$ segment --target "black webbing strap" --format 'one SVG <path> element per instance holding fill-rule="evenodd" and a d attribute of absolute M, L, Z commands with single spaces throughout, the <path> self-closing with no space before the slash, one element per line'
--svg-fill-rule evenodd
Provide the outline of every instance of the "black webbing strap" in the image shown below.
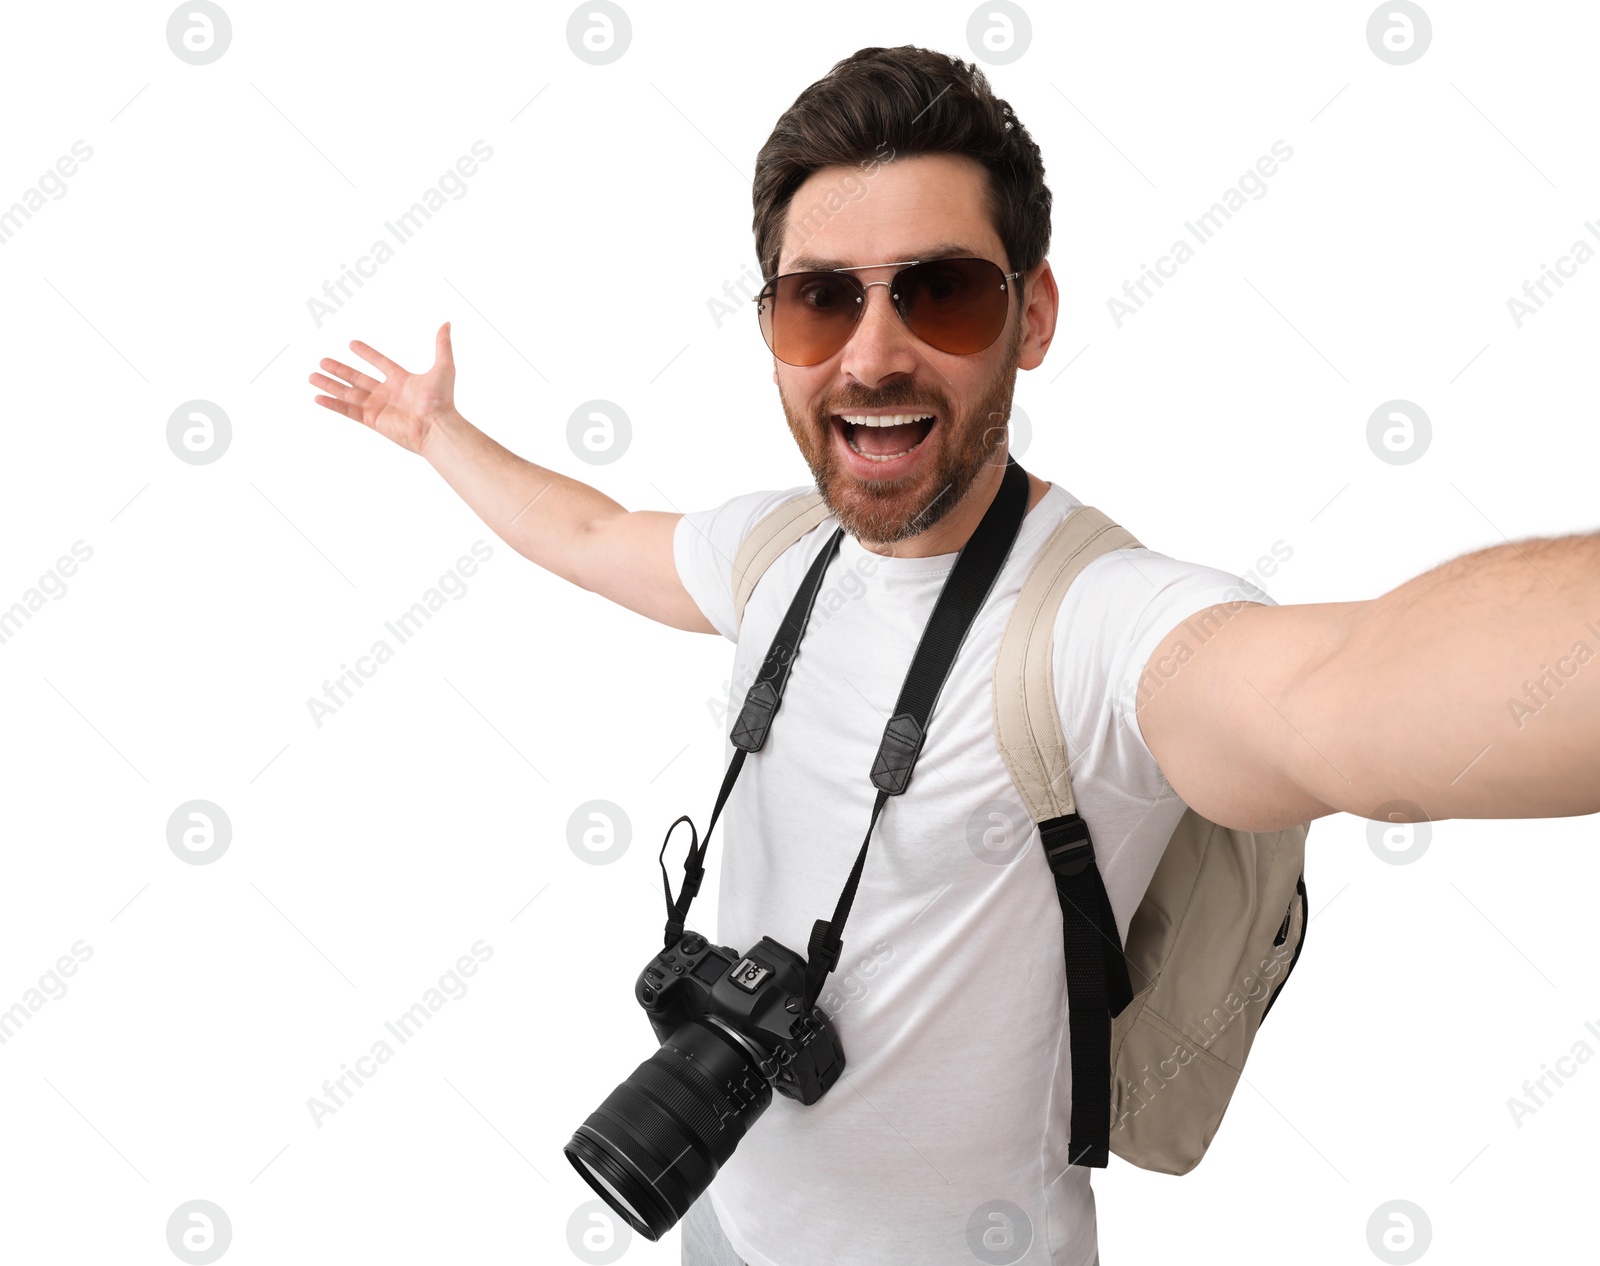
<path fill-rule="evenodd" d="M 843 528 L 836 530 L 803 579 L 777 631 L 759 672 L 747 695 L 730 737 L 736 747 L 747 752 L 758 751 L 763 745 L 782 696 L 827 567 L 837 553 L 843 536 Z"/>
<path fill-rule="evenodd" d="M 872 767 L 871 778 L 878 790 L 867 832 L 831 919 L 815 921 L 809 940 L 804 1005 L 807 1012 L 815 1003 L 825 979 L 837 964 L 842 948 L 842 932 L 855 896 L 875 823 L 888 797 L 905 791 L 925 738 L 928 719 L 976 614 L 989 594 L 1026 516 L 1030 485 L 1026 472 L 1009 455 L 1001 486 L 976 529 L 960 551 L 921 636 Z"/>
<path fill-rule="evenodd" d="M 837 553 L 844 533 L 841 528 L 835 532 L 809 568 L 776 633 L 760 671 L 745 700 L 730 737 L 736 749 L 724 777 L 704 837 L 698 839 L 692 820 L 683 814 L 670 825 L 659 855 L 668 915 L 665 927 L 665 948 L 671 948 L 682 935 L 688 910 L 703 881 L 705 856 L 714 826 L 733 788 L 747 754 L 761 749 L 783 695 L 792 666 L 828 565 Z M 692 839 L 684 864 L 684 880 L 675 901 L 664 864 L 664 851 L 677 824 L 688 821 Z"/>
<path fill-rule="evenodd" d="M 1108 1165 L 1111 1106 L 1111 1018 L 1120 1014 L 1132 1000 L 1132 990 L 1112 908 L 1096 863 L 1087 823 L 1075 812 L 1039 823 L 1042 845 L 1054 879 L 1063 918 L 1063 940 L 1068 1001 L 1072 1092 L 1069 1164 L 1104 1167 Z"/>

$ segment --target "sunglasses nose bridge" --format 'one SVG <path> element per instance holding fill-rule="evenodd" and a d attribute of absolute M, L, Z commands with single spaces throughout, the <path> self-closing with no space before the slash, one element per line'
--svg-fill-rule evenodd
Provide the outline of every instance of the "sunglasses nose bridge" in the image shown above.
<path fill-rule="evenodd" d="M 895 283 L 900 279 L 896 276 L 893 280 L 878 280 L 866 282 L 855 279 L 862 291 L 858 299 L 857 327 L 865 316 L 870 299 L 870 289 L 874 286 L 883 286 L 888 292 L 888 301 L 897 320 L 904 324 L 907 316 L 906 309 Z"/>
<path fill-rule="evenodd" d="M 894 332 L 893 337 L 898 341 L 907 339 L 913 334 L 906 321 L 906 315 L 893 281 L 889 280 L 862 281 L 858 278 L 852 278 L 862 290 L 857 299 L 856 319 L 853 323 L 847 345 L 855 343 L 866 323 L 871 298 L 870 291 L 873 286 L 883 286 L 888 292 L 886 300 L 890 310 L 882 315 Z M 881 333 L 873 341 L 882 338 Z"/>

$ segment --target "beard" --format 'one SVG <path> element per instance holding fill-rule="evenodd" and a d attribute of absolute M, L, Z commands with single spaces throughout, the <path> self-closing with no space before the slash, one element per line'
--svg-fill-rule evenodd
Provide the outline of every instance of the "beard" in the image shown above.
<path fill-rule="evenodd" d="M 1019 318 L 998 368 L 972 404 L 960 410 L 937 386 L 919 387 L 904 378 L 876 392 L 854 385 L 809 415 L 795 408 L 779 384 L 779 394 L 789 427 L 812 473 L 818 492 L 841 527 L 860 541 L 891 545 L 925 532 L 956 508 L 987 465 L 1003 465 L 1023 324 Z M 938 419 L 922 443 L 936 446 L 914 473 L 896 481 L 861 480 L 845 469 L 834 442 L 831 416 L 857 409 L 892 408 L 905 405 L 930 407 Z"/>

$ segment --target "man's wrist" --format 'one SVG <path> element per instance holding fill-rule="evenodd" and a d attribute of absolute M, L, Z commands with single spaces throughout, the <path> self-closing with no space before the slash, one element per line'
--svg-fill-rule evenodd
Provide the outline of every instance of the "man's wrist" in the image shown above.
<path fill-rule="evenodd" d="M 474 428 L 454 407 L 430 418 L 419 454 L 432 465 L 437 465 L 436 457 L 442 446 L 451 446 L 467 431 Z"/>

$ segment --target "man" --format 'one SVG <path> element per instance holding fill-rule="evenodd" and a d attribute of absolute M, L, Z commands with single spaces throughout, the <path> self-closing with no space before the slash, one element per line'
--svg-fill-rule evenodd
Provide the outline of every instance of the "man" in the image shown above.
<path fill-rule="evenodd" d="M 766 282 L 760 309 L 784 416 L 832 515 L 772 563 L 737 621 L 730 563 L 753 524 L 807 487 L 744 494 L 704 514 L 628 511 L 591 487 L 513 456 L 455 411 L 449 325 L 439 329 L 434 367 L 413 375 L 363 343 L 350 344 L 384 379 L 324 359 L 317 401 L 422 455 L 508 544 L 549 571 L 667 625 L 736 640 L 734 682 L 749 683 L 806 568 L 837 525 L 846 528 L 767 745 L 749 762 L 725 814 L 718 942 L 743 949 L 765 935 L 803 951 L 813 920 L 831 913 L 871 812 L 870 762 L 940 585 L 1001 484 L 1015 371 L 1041 365 L 1054 335 L 1059 293 L 1047 259 L 1051 202 L 1036 144 L 975 69 L 924 49 L 863 49 L 803 92 L 760 151 L 754 187 L 756 249 Z M 1582 536 L 1489 548 L 1447 563 L 1373 601 L 1280 606 L 1233 574 L 1143 550 L 1114 551 L 1088 565 L 1067 594 L 1055 627 L 1054 682 L 1081 810 L 1123 935 L 1185 805 L 1226 826 L 1262 831 L 1407 800 L 1432 818 L 1559 816 L 1600 812 L 1600 671 L 1563 677 L 1559 703 L 1520 733 L 1506 705 L 1547 662 L 1593 640 L 1582 625 L 1600 616 L 1600 537 Z M 851 914 L 843 956 L 821 997 L 850 1061 L 840 1082 L 813 1106 L 776 1098 L 684 1221 L 685 1261 L 776 1266 L 972 1263 L 973 1217 L 998 1199 L 1022 1211 L 1003 1230 L 1023 1263 L 1089 1266 L 1098 1259 L 1089 1170 L 1067 1163 L 1066 1000 L 1058 902 L 1038 847 L 994 849 L 984 830 L 1017 799 L 993 738 L 991 673 L 1003 623 L 1038 549 L 1080 500 L 1030 473 L 1029 515 L 940 695 L 912 787 L 883 810 Z M 1197 646 L 1188 620 L 1209 615 L 1217 632 Z"/>

